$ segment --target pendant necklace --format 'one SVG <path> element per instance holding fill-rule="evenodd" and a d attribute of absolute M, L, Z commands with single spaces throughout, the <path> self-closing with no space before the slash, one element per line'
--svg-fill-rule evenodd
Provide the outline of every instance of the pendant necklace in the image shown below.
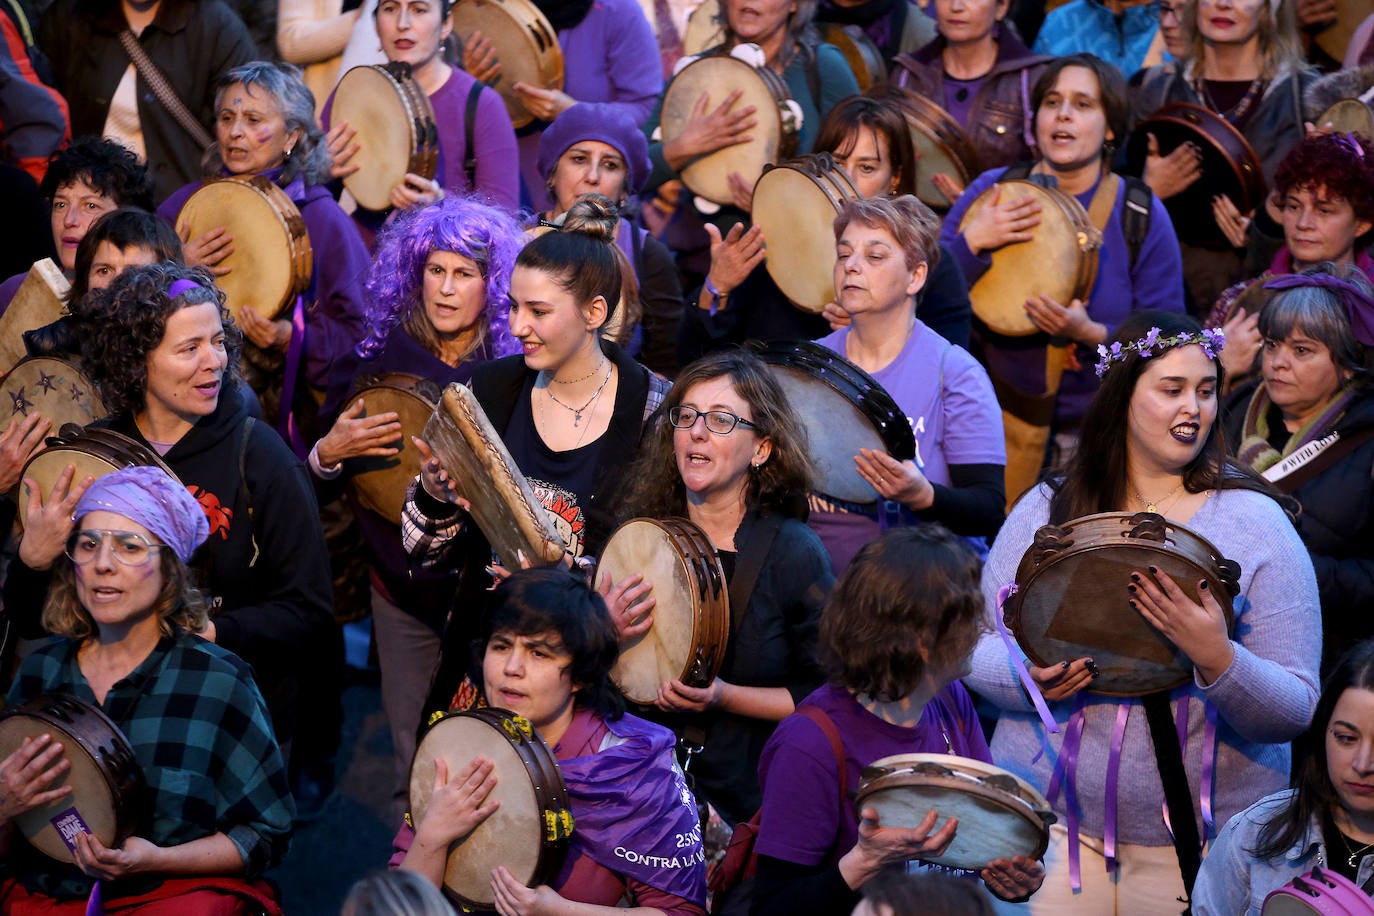
<path fill-rule="evenodd" d="M 598 398 L 610 380 L 614 366 L 613 362 L 608 368 L 605 376 L 599 386 L 587 401 L 580 407 L 574 407 L 561 401 L 548 386 L 544 389 L 548 397 L 556 404 L 574 414 L 574 427 L 579 426 L 582 415 Z"/>
<path fill-rule="evenodd" d="M 1181 481 L 1176 487 L 1163 497 L 1157 500 L 1151 500 L 1144 497 L 1139 491 L 1132 486 L 1132 493 L 1136 500 L 1145 507 L 1145 511 L 1151 513 L 1158 513 L 1158 504 L 1168 501 L 1182 490 L 1184 483 Z"/>
<path fill-rule="evenodd" d="M 1363 846 L 1357 850 L 1353 850 L 1350 841 L 1341 830 L 1337 826 L 1337 832 L 1346 848 L 1349 853 L 1347 863 L 1350 868 L 1355 868 L 1357 859 L 1372 848 L 1374 848 L 1374 843 L 1370 843 Z"/>

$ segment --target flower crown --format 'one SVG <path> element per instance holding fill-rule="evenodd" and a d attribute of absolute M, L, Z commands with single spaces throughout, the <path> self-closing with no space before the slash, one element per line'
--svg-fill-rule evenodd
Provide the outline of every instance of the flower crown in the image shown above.
<path fill-rule="evenodd" d="M 1131 343 L 1114 342 L 1110 346 L 1099 344 L 1097 349 L 1100 359 L 1095 368 L 1097 377 L 1105 376 L 1112 362 L 1125 360 L 1130 351 L 1137 351 L 1142 359 L 1146 359 L 1170 349 L 1193 344 L 1200 345 L 1209 358 L 1215 359 L 1217 353 L 1225 346 L 1225 336 L 1221 329 L 1206 328 L 1196 333 L 1186 331 L 1167 338 L 1160 338 L 1161 328 L 1152 327 L 1145 336 Z"/>

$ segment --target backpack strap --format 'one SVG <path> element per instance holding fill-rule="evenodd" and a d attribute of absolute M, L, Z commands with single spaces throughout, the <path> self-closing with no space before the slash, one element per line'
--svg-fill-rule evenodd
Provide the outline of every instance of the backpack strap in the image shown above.
<path fill-rule="evenodd" d="M 463 166 L 467 181 L 469 191 L 476 191 L 475 175 L 477 160 L 474 147 L 475 122 L 480 95 L 486 84 L 480 82 L 475 82 L 468 93 L 464 118 L 464 144 L 465 155 Z"/>
<path fill-rule="evenodd" d="M 248 564 L 250 568 L 254 566 L 259 556 L 259 548 L 257 544 L 253 525 L 254 515 L 251 490 L 248 485 L 248 479 L 246 469 L 246 457 L 255 419 L 249 415 L 244 417 L 240 432 L 239 452 L 238 457 L 239 487 L 241 498 L 247 507 L 250 538 L 250 542 L 252 546 L 252 556 Z"/>
<path fill-rule="evenodd" d="M 1126 176 L 1126 195 L 1122 212 L 1122 227 L 1128 250 L 1130 269 L 1134 268 L 1149 232 L 1153 202 L 1153 194 L 1150 188 L 1140 177 Z"/>
<path fill-rule="evenodd" d="M 841 810 L 843 811 L 847 796 L 847 769 L 845 749 L 842 737 L 831 719 L 826 712 L 813 705 L 804 705 L 797 708 L 796 711 L 813 721 L 821 730 L 829 741 L 837 763 L 839 795 Z"/>

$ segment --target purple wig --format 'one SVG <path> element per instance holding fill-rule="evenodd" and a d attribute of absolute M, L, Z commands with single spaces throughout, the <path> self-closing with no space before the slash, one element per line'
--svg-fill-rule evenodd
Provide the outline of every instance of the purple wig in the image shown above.
<path fill-rule="evenodd" d="M 513 219 L 500 210 L 463 197 L 450 196 L 430 206 L 401 214 L 380 238 L 366 283 L 369 299 L 367 318 L 370 334 L 355 348 L 358 355 L 367 360 L 381 353 L 392 330 L 413 309 L 422 307 L 423 270 L 431 251 L 440 250 L 456 253 L 476 262 L 486 282 L 486 298 L 480 321 L 486 321 L 483 335 L 490 353 L 496 357 L 514 354 L 521 349 L 509 331 L 506 313 L 512 267 L 527 238 Z"/>

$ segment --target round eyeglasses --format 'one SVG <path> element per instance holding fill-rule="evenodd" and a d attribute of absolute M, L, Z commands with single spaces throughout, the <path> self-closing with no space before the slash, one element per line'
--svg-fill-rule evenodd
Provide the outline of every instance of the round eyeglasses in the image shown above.
<path fill-rule="evenodd" d="M 708 431 L 717 435 L 729 435 L 737 425 L 756 430 L 758 426 L 752 422 L 727 411 L 721 410 L 700 411 L 694 408 L 683 406 L 675 406 L 668 413 L 669 422 L 676 428 L 689 429 L 694 426 L 698 417 L 703 417 Z"/>
<path fill-rule="evenodd" d="M 134 532 L 103 529 L 84 529 L 74 532 L 69 538 L 65 547 L 65 554 L 78 566 L 88 565 L 96 559 L 104 545 L 108 543 L 112 555 L 117 562 L 126 567 L 138 567 L 146 565 L 163 547 L 150 543 L 146 538 Z"/>

